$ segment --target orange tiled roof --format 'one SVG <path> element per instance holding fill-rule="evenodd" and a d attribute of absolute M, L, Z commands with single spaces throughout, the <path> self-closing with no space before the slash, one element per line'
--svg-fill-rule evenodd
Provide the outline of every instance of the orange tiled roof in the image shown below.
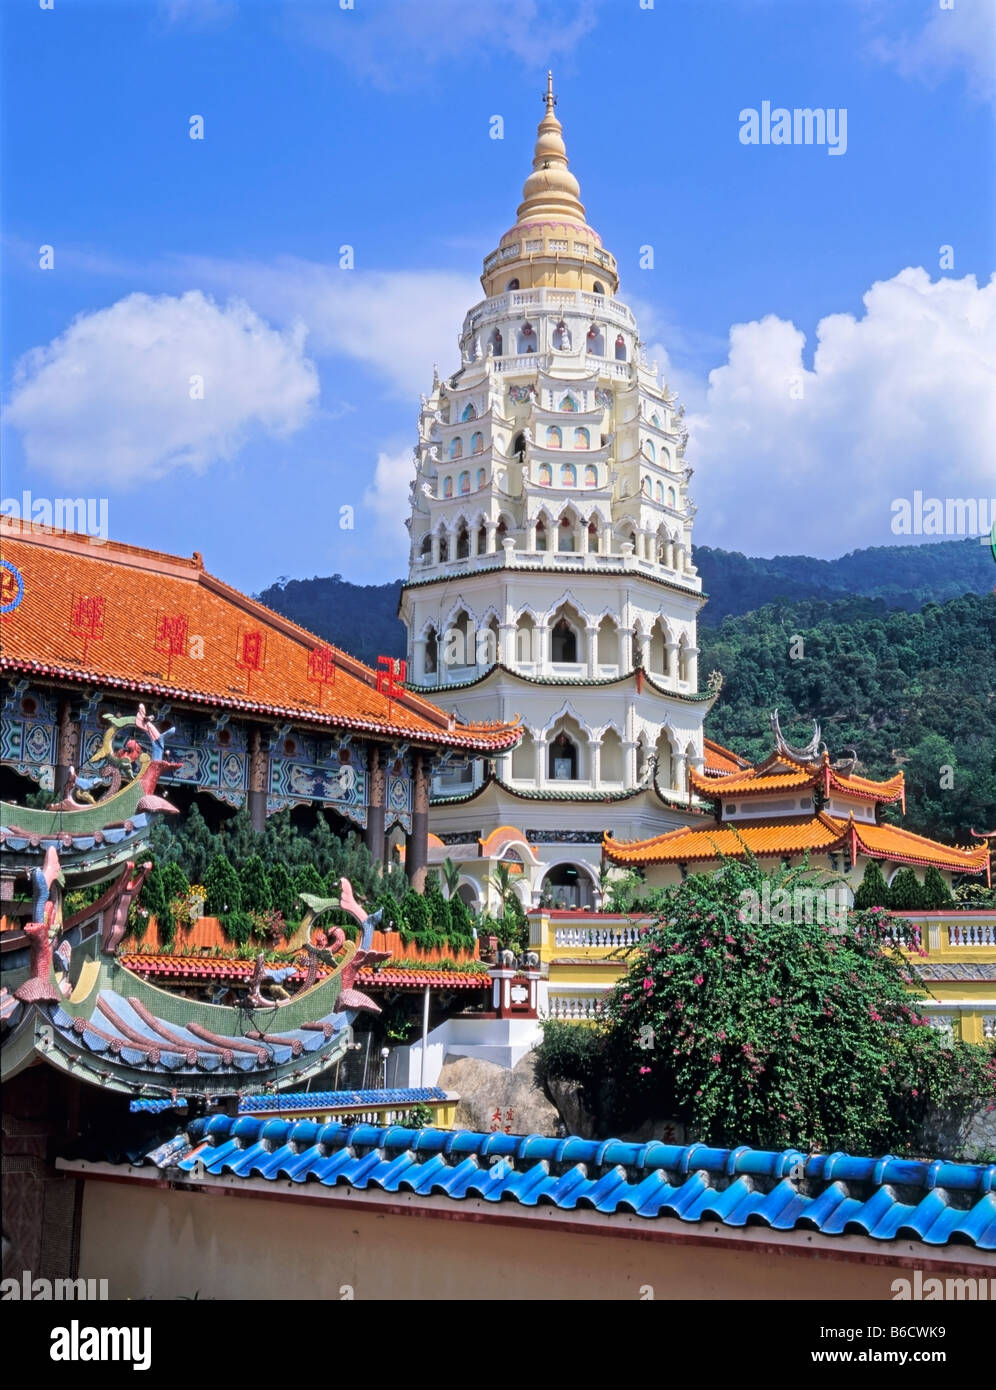
<path fill-rule="evenodd" d="M 717 859 L 720 855 L 739 856 L 747 850 L 758 856 L 801 853 L 807 850 L 828 850 L 841 841 L 840 824 L 821 814 L 781 818 L 777 822 L 739 824 L 735 827 L 717 824 L 707 829 L 681 828 L 647 840 L 625 843 L 616 841 L 607 833 L 603 840 L 603 850 L 607 857 L 617 864 L 643 865 Z"/>
<path fill-rule="evenodd" d="M 605 855 L 616 864 L 645 866 L 653 864 L 716 860 L 722 855 L 738 858 L 748 851 L 759 857 L 848 849 L 855 859 L 859 854 L 922 867 L 933 865 L 950 871 L 977 874 L 988 870 L 990 855 L 987 845 L 966 849 L 947 846 L 895 826 L 865 824 L 850 818 L 846 820 L 823 813 L 783 818 L 762 822 L 715 825 L 707 829 L 682 828 L 647 840 L 619 843 L 606 833 L 602 843 Z"/>
<path fill-rule="evenodd" d="M 706 774 L 719 775 L 737 771 L 747 766 L 746 762 L 735 753 L 709 738 L 705 738 L 703 746 L 704 750 L 704 770 Z"/>
<path fill-rule="evenodd" d="M 692 790 L 708 797 L 740 796 L 795 791 L 821 784 L 826 795 L 832 790 L 879 803 L 902 801 L 905 795 L 904 775 L 901 771 L 883 782 L 838 772 L 830 764 L 828 755 L 824 752 L 819 762 L 800 762 L 783 753 L 774 753 L 754 766 L 743 766 L 723 776 L 709 776 L 692 769 L 688 772 Z"/>
<path fill-rule="evenodd" d="M 206 572 L 199 553 L 189 559 L 79 535 L 65 535 L 5 517 L 0 527 L 1 553 L 22 575 L 25 589 L 20 604 L 4 617 L 1 668 L 89 684 L 327 726 L 360 729 L 432 744 L 498 751 L 515 745 L 520 732 L 518 724 L 464 725 L 422 697 L 399 688 L 391 700 L 376 688 L 376 672 L 338 648 L 330 647 L 335 663 L 334 682 L 320 686 L 309 677 L 309 655 L 325 642 Z M 187 640 L 202 639 L 203 657 L 191 656 L 189 645 L 170 662 L 155 646 L 161 618 L 176 615 L 186 620 Z M 86 642 L 71 620 L 75 601 L 91 596 L 104 599 L 103 634 Z M 244 636 L 257 633 L 261 636 L 262 669 L 251 672 L 239 660 Z"/>

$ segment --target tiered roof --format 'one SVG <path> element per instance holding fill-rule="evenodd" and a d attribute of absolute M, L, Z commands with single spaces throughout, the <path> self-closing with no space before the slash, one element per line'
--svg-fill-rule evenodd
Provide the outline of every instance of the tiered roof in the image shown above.
<path fill-rule="evenodd" d="M 0 669 L 77 683 L 318 725 L 361 730 L 428 744 L 495 752 L 513 747 L 521 733 L 516 723 L 464 724 L 427 700 L 395 683 L 391 692 L 379 688 L 378 674 L 361 662 L 206 572 L 200 553 L 187 558 L 5 519 L 0 527 L 3 560 L 16 569 L 23 587 L 21 599 L 4 616 Z M 190 656 L 186 638 L 172 659 L 162 651 L 162 619 L 180 619 L 177 625 L 204 655 Z M 87 638 L 80 617 L 81 600 L 102 600 L 98 634 Z M 335 669 L 319 683 L 309 662 L 316 647 L 329 649 Z M 250 669 L 245 660 L 247 636 L 259 669 Z"/>
<path fill-rule="evenodd" d="M 882 782 L 859 776 L 831 764 L 829 755 L 825 750 L 817 763 L 794 759 L 783 752 L 775 752 L 759 764 L 751 766 L 741 762 L 725 776 L 703 775 L 692 769 L 689 774 L 692 790 L 710 798 L 740 797 L 820 788 L 825 796 L 835 792 L 881 804 L 904 801 L 905 787 L 904 775 L 901 771 Z M 737 757 L 728 750 L 721 750 L 731 758 Z M 707 755 L 706 774 L 710 770 Z"/>

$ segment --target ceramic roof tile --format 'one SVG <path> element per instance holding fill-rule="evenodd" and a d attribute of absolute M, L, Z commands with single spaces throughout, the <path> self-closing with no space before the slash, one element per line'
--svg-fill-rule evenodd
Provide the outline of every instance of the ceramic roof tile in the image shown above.
<path fill-rule="evenodd" d="M 430 743 L 486 749 L 510 748 L 518 739 L 518 725 L 461 725 L 424 698 L 401 689 L 391 699 L 379 689 L 372 669 L 207 573 L 199 554 L 188 559 L 99 539 L 56 534 L 5 519 L 0 525 L 2 555 L 23 577 L 23 598 L 5 620 L 1 667 L 218 706 L 394 735 L 404 734 Z M 171 660 L 156 648 L 162 619 L 178 617 L 190 642 L 199 638 L 203 656 L 190 655 L 185 638 L 183 651 Z M 72 621 L 75 602 L 85 597 L 103 599 L 102 634 L 85 642 Z M 320 686 L 309 674 L 309 658 L 315 647 L 329 647 L 335 662 L 334 681 Z M 262 668 L 251 672 L 240 661 L 243 638 L 259 633 Z"/>
<path fill-rule="evenodd" d="M 608 1218 L 633 1214 L 648 1222 L 669 1219 L 688 1224 L 710 1221 L 738 1229 L 756 1223 L 777 1231 L 816 1231 L 836 1238 L 859 1233 L 877 1241 L 913 1240 L 928 1248 L 956 1245 L 996 1251 L 996 1165 L 769 1151 L 602 1140 L 479 1133 L 273 1119 L 249 1115 L 202 1118 L 189 1123 L 181 1146 L 165 1144 L 147 1155 L 148 1162 L 189 1175 L 201 1163 L 209 1176 L 265 1179 L 443 1196 L 455 1201 L 477 1197 L 496 1205 L 508 1200 L 523 1206 L 553 1205 L 565 1212 L 593 1209 Z M 382 1099 L 395 1093 L 371 1092 Z"/>

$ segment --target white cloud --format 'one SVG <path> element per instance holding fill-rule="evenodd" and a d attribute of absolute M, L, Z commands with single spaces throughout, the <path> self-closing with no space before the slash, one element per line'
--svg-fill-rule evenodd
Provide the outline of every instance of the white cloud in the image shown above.
<path fill-rule="evenodd" d="M 184 273 L 214 287 L 223 287 L 246 297 L 272 320 L 288 323 L 298 321 L 306 324 L 312 352 L 345 356 L 370 365 L 398 394 L 415 403 L 420 392 L 428 392 L 433 361 L 439 364 L 441 374 L 449 374 L 459 366 L 457 334 L 467 309 L 483 297 L 479 280 L 469 275 L 430 271 L 383 272 L 340 269 L 321 264 L 286 258 L 271 265 L 204 260 L 184 261 Z"/>
<path fill-rule="evenodd" d="M 483 5 L 462 0 L 381 0 L 375 5 L 357 4 L 354 9 L 300 7 L 293 16 L 300 32 L 310 45 L 324 49 L 361 77 L 382 88 L 396 89 L 416 86 L 435 65 L 468 56 L 508 57 L 530 66 L 553 64 L 568 55 L 597 25 L 600 0 L 503 0 L 500 5 Z"/>
<path fill-rule="evenodd" d="M 935 1 L 928 8 L 929 16 L 919 32 L 896 39 L 877 37 L 870 45 L 873 54 L 896 69 L 904 77 L 914 77 L 934 86 L 953 72 L 963 71 L 970 92 L 977 98 L 990 101 L 996 98 L 996 4 L 991 0 L 951 0 L 951 8 L 942 8 Z"/>
<path fill-rule="evenodd" d="M 28 465 L 73 482 L 98 481 L 117 487 L 134 486 L 184 466 L 201 471 L 216 460 L 231 458 L 256 429 L 283 436 L 303 426 L 318 398 L 318 372 L 303 352 L 305 332 L 300 324 L 283 333 L 273 330 L 243 302 L 235 299 L 222 308 L 197 290 L 178 297 L 132 294 L 104 310 L 78 316 L 62 336 L 22 357 L 16 368 L 7 419 L 21 432 Z M 203 379 L 203 399 L 197 399 L 195 376 Z"/>
<path fill-rule="evenodd" d="M 405 532 L 404 525 L 410 514 L 409 487 L 415 472 L 411 446 L 388 451 L 381 451 L 378 455 L 372 483 L 364 493 L 364 504 L 374 512 L 378 534 L 384 542 L 378 547 L 392 557 L 396 565 L 403 562 L 403 555 L 400 549 Z"/>
<path fill-rule="evenodd" d="M 200 30 L 228 25 L 236 18 L 238 11 L 236 0 L 159 0 L 156 8 L 155 27 L 162 32 L 182 27 Z"/>
<path fill-rule="evenodd" d="M 876 282 L 864 297 L 864 317 L 836 313 L 819 321 L 812 370 L 803 366 L 804 335 L 794 324 L 773 316 L 731 328 L 727 363 L 711 372 L 703 405 L 686 419 L 690 430 L 689 460 L 696 470 L 691 490 L 699 507 L 698 539 L 752 553 L 838 554 L 856 546 L 893 542 L 891 503 L 921 488 L 927 496 L 978 498 L 993 495 L 992 444 L 996 431 L 996 280 L 980 288 L 973 277 L 932 281 L 924 268 L 907 268 L 888 281 Z"/>

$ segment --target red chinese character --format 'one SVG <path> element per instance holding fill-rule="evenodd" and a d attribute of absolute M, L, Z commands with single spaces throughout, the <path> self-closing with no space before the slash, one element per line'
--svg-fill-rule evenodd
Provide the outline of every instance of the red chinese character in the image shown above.
<path fill-rule="evenodd" d="M 261 630 L 240 631 L 236 657 L 236 664 L 247 670 L 247 693 L 251 693 L 252 675 L 262 670 L 265 664 L 265 636 Z"/>
<path fill-rule="evenodd" d="M 321 703 L 325 685 L 335 685 L 336 667 L 333 652 L 329 646 L 324 645 L 313 648 L 309 653 L 308 668 L 309 680 L 319 685 L 319 705 Z"/>
<path fill-rule="evenodd" d="M 395 695 L 400 692 L 407 675 L 407 664 L 405 660 L 388 656 L 380 655 L 377 659 L 379 669 L 376 675 L 376 688 L 378 692 L 387 696 L 389 707 L 389 718 L 391 711 L 391 705 Z"/>
<path fill-rule="evenodd" d="M 158 616 L 154 646 L 155 650 L 167 656 L 167 681 L 170 677 L 173 658 L 185 653 L 187 645 L 188 617 L 182 613 L 172 614 L 162 614 Z"/>
<path fill-rule="evenodd" d="M 92 595 L 80 595 L 73 598 L 70 619 L 70 629 L 84 639 L 83 661 L 86 661 L 89 641 L 102 639 L 104 632 L 105 599 L 101 596 Z"/>

